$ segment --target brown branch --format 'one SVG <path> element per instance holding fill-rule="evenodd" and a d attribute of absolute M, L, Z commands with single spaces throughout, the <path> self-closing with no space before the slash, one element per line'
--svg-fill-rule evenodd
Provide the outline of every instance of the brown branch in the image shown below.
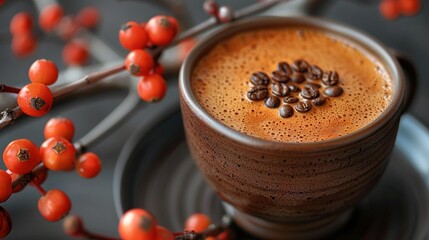
<path fill-rule="evenodd" d="M 8 93 L 13 93 L 18 94 L 21 89 L 9 86 L 4 84 L 0 84 L 0 94 L 1 92 Z"/>

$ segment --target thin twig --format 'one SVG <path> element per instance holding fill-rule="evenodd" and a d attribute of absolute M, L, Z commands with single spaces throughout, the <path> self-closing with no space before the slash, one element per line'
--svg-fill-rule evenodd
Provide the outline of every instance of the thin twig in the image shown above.
<path fill-rule="evenodd" d="M 0 93 L 4 92 L 5 93 L 13 93 L 18 94 L 20 90 L 19 88 L 12 87 L 4 84 L 0 84 Z"/>

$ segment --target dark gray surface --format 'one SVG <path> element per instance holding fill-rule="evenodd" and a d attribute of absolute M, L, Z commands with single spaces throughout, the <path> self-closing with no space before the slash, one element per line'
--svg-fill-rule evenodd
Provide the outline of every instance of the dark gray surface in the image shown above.
<path fill-rule="evenodd" d="M 425 124 L 429 126 L 429 112 L 427 108 L 429 96 L 426 92 L 429 88 L 429 69 L 426 65 L 429 61 L 429 10 L 426 4 L 418 17 L 403 18 L 393 22 L 385 21 L 379 14 L 377 4 L 366 5 L 357 1 L 342 1 L 334 3 L 326 12 L 327 17 L 348 23 L 373 35 L 391 47 L 408 54 L 415 63 L 418 70 L 419 83 L 411 113 Z M 113 204 L 112 179 L 115 162 L 124 142 L 151 110 L 138 111 L 127 123 L 113 132 L 111 136 L 98 144 L 91 150 L 98 153 L 103 161 L 103 171 L 97 178 L 90 180 L 81 179 L 74 173 L 50 173 L 50 177 L 44 185 L 47 189 L 60 188 L 69 194 L 73 202 L 73 213 L 81 215 L 90 229 L 113 236 L 117 236 L 117 218 Z M 61 115 L 71 118 L 76 124 L 76 139 L 95 126 L 125 95 L 123 91 L 118 93 L 106 93 L 83 99 L 57 107 L 48 116 L 37 119 L 22 119 L 14 125 L 0 132 L 0 147 L 1 151 L 12 140 L 18 138 L 28 138 L 39 144 L 43 141 L 43 124 L 52 116 Z M 13 14 L 24 9 L 33 11 L 32 1 L 16 0 L 9 0 L 7 4 L 0 8 L 0 82 L 20 86 L 28 82 L 27 71 L 30 64 L 37 58 L 49 58 L 59 63 L 62 43 L 48 39 L 42 41 L 35 55 L 25 59 L 17 59 L 12 56 L 8 42 L 8 23 Z M 143 21 L 158 13 L 166 13 L 166 11 L 138 1 L 88 0 L 75 0 L 73 1 L 62 1 L 67 12 L 74 13 L 82 6 L 93 5 L 99 7 L 104 17 L 98 33 L 103 40 L 123 57 L 127 52 L 120 47 L 117 38 L 117 31 L 121 23 L 131 20 Z M 34 188 L 29 187 L 22 192 L 11 197 L 10 201 L 1 205 L 6 207 L 12 216 L 14 228 L 8 239 L 65 239 L 60 223 L 50 223 L 43 220 L 37 211 L 37 202 L 39 195 Z M 206 16 L 199 6 L 202 1 L 188 0 L 188 9 L 194 23 L 204 20 Z M 233 5 L 242 6 L 255 1 L 234 1 Z M 60 68 L 65 69 L 61 63 Z"/>

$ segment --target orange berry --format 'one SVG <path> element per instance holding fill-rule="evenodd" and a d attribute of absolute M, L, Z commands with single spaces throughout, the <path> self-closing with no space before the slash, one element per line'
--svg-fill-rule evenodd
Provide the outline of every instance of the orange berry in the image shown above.
<path fill-rule="evenodd" d="M 56 82 L 56 81 L 58 77 L 58 69 L 55 63 L 49 60 L 43 59 L 39 59 L 34 62 L 30 67 L 28 73 L 29 78 L 31 82 L 36 83 L 41 83 L 46 85 L 50 85 Z"/>
<path fill-rule="evenodd" d="M 77 34 L 79 30 L 79 26 L 76 21 L 74 17 L 70 16 L 66 16 L 62 18 L 61 18 L 57 25 L 56 32 L 60 38 L 64 40 L 68 40 L 72 38 Z"/>
<path fill-rule="evenodd" d="M 90 6 L 82 9 L 77 13 L 76 18 L 77 24 L 82 27 L 90 29 L 93 28 L 95 28 L 98 24 L 100 20 L 100 13 L 98 9 L 94 7 L 90 7 Z"/>
<path fill-rule="evenodd" d="M 38 203 L 38 207 L 39 211 L 43 218 L 49 221 L 56 221 L 60 220 L 67 215 L 71 208 L 71 202 L 68 196 L 62 191 L 57 189 L 54 189 L 47 192 L 44 196 L 40 197 Z"/>
<path fill-rule="evenodd" d="M 206 215 L 201 213 L 195 213 L 188 217 L 186 220 L 184 229 L 187 230 L 192 230 L 198 233 L 205 231 L 212 223 L 211 219 Z"/>
<path fill-rule="evenodd" d="M 125 240 L 152 240 L 156 239 L 157 231 L 157 222 L 155 218 L 148 212 L 142 209 L 135 208 L 128 211 L 124 213 L 120 219 L 118 227 L 119 233 L 121 237 Z"/>
<path fill-rule="evenodd" d="M 75 157 L 76 151 L 72 143 L 66 139 L 61 137 L 52 137 L 43 142 L 40 148 L 40 152 L 42 157 L 42 160 L 46 168 L 55 171 L 68 171 L 74 169 Z"/>
<path fill-rule="evenodd" d="M 148 74 L 153 69 L 155 64 L 154 63 L 152 56 L 145 50 L 140 49 L 136 49 L 132 51 L 126 56 L 124 64 L 127 69 L 132 75 L 137 76 L 143 76 Z"/>
<path fill-rule="evenodd" d="M 119 40 L 122 46 L 127 49 L 131 51 L 137 49 L 143 49 L 148 43 L 149 39 L 143 24 L 142 25 L 132 21 L 131 21 L 124 24 L 122 25 L 120 30 L 119 33 Z"/>
<path fill-rule="evenodd" d="M 19 139 L 15 140 L 8 144 L 3 153 L 3 160 L 5 165 L 11 172 L 19 174 L 25 174 L 30 172 L 35 167 L 39 164 L 41 160 L 41 156 L 38 147 L 34 143 L 27 139 Z"/>
<path fill-rule="evenodd" d="M 405 15 L 410 16 L 417 14 L 418 12 L 421 8 L 421 4 L 420 0 L 399 0 L 399 7 L 401 11 L 401 13 Z"/>
<path fill-rule="evenodd" d="M 20 34 L 27 33 L 31 32 L 33 24 L 33 20 L 31 15 L 29 13 L 25 12 L 20 12 L 16 14 L 15 14 L 11 20 L 10 23 L 9 27 L 11 34 Z"/>
<path fill-rule="evenodd" d="M 165 81 L 163 77 L 157 74 L 153 74 L 151 75 L 147 75 L 143 77 L 138 81 L 138 85 L 137 88 L 138 94 L 142 100 L 149 102 L 154 102 L 162 100 L 166 93 L 167 87 L 166 81 Z"/>
<path fill-rule="evenodd" d="M 0 169 L 0 203 L 5 201 L 8 200 L 12 193 L 12 179 L 10 175 L 5 171 Z"/>
<path fill-rule="evenodd" d="M 75 129 L 73 122 L 70 119 L 57 117 L 59 118 L 52 118 L 45 124 L 44 131 L 44 135 L 45 139 L 47 139 L 53 137 L 62 137 L 70 141 L 72 140 L 74 135 Z"/>
<path fill-rule="evenodd" d="M 393 20 L 399 17 L 400 13 L 400 9 L 396 1 L 397 0 L 383 0 L 380 4 L 380 11 L 382 15 L 382 16 L 389 20 Z"/>
<path fill-rule="evenodd" d="M 2 239 L 7 236 L 10 232 L 12 227 L 12 222 L 9 214 L 4 208 L 0 206 L 0 223 L 1 221 L 0 228 L 0 239 Z"/>
<path fill-rule="evenodd" d="M 177 21 L 171 22 L 171 17 L 165 16 L 155 16 L 149 20 L 145 26 L 146 31 L 149 37 L 151 43 L 155 45 L 162 46 L 168 45 L 174 38 L 178 30 L 178 26 Z"/>
<path fill-rule="evenodd" d="M 92 178 L 98 175 L 101 169 L 101 162 L 98 156 L 92 152 L 88 152 L 83 154 L 78 158 L 76 165 L 76 171 L 81 177 L 88 178 Z"/>
<path fill-rule="evenodd" d="M 62 53 L 63 62 L 67 65 L 82 65 L 86 63 L 89 57 L 89 53 L 86 44 L 80 41 L 71 41 L 64 46 Z"/>
<path fill-rule="evenodd" d="M 45 115 L 51 108 L 53 104 L 53 95 L 49 88 L 45 84 L 37 83 L 31 83 L 26 85 L 19 91 L 17 99 L 18 104 L 22 111 L 27 115 L 34 117 L 39 117 Z"/>
<path fill-rule="evenodd" d="M 13 54 L 18 57 L 25 57 L 29 55 L 34 52 L 37 46 L 37 40 L 33 34 L 29 32 L 30 33 L 22 33 L 13 35 L 12 40 L 11 46 Z"/>
<path fill-rule="evenodd" d="M 40 13 L 39 18 L 39 24 L 42 30 L 46 32 L 52 32 L 57 26 L 57 25 L 63 16 L 64 12 L 61 6 L 57 4 L 47 5 Z"/>

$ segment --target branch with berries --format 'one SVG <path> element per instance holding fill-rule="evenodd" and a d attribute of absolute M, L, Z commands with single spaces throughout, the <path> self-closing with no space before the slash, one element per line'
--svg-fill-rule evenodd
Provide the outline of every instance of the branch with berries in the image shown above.
<path fill-rule="evenodd" d="M 0 121 L 0 128 L 6 127 L 22 116 L 39 117 L 47 114 L 58 98 L 82 89 L 123 71 L 127 70 L 132 76 L 139 78 L 137 85 L 137 94 L 145 102 L 156 102 L 162 100 L 166 92 L 167 85 L 163 75 L 163 68 L 158 60 L 164 50 L 201 33 L 217 25 L 245 17 L 265 9 L 277 3 L 279 1 L 269 1 L 257 3 L 235 12 L 229 7 L 219 6 L 213 1 L 206 1 L 204 8 L 212 17 L 206 21 L 179 34 L 179 25 L 177 20 L 170 16 L 155 16 L 145 23 L 130 21 L 121 26 L 119 33 L 119 41 L 124 48 L 130 51 L 122 64 L 90 74 L 74 82 L 51 90 L 50 86 L 56 82 L 58 77 L 58 68 L 54 62 L 44 59 L 37 60 L 29 67 L 28 74 L 30 83 L 20 88 L 0 84 L 0 93 L 16 94 L 17 107 L 3 111 Z M 94 178 L 101 170 L 101 161 L 95 153 L 85 152 L 87 147 L 77 142 L 73 143 L 74 125 L 68 118 L 52 118 L 45 126 L 44 132 L 45 140 L 39 147 L 28 139 L 18 139 L 8 144 L 3 153 L 3 158 L 7 171 L 0 170 L 0 202 L 7 201 L 12 194 L 21 191 L 28 185 L 35 187 L 41 194 L 38 205 L 41 216 L 48 221 L 59 221 L 70 212 L 72 204 L 66 193 L 59 189 L 45 190 L 41 185 L 46 179 L 49 171 L 70 171 L 74 169 L 83 178 Z M 123 239 L 162 239 L 204 239 L 211 236 L 226 240 L 229 232 L 222 227 L 213 227 L 208 216 L 201 214 L 194 214 L 186 224 L 187 232 L 173 233 L 157 224 L 155 217 L 144 209 L 133 209 L 124 214 L 119 223 L 119 233 Z M 76 216 L 71 216 L 64 221 L 66 232 L 73 236 L 101 239 L 111 239 L 111 238 L 92 233 L 84 228 L 81 219 Z M 44 31 L 55 31 L 62 15 L 59 5 L 51 6 L 41 12 L 40 24 Z M 6 236 L 11 229 L 12 224 L 6 210 L 2 207 L 1 212 L 1 237 Z M 18 24 L 19 20 L 25 23 L 28 16 L 20 14 L 11 21 L 11 28 L 16 29 L 13 34 L 24 30 L 17 26 L 31 30 L 31 24 Z M 44 22 L 45 17 L 52 20 Z"/>
<path fill-rule="evenodd" d="M 1 111 L 0 130 L 9 125 L 22 116 L 38 117 L 46 115 L 58 99 L 66 95 L 79 91 L 126 70 L 134 77 L 138 77 L 137 86 L 137 94 L 144 102 L 157 102 L 163 100 L 168 86 L 163 76 L 163 67 L 158 60 L 166 49 L 206 31 L 215 26 L 249 16 L 277 4 L 280 0 L 261 1 L 237 11 L 225 6 L 220 6 L 214 1 L 208 0 L 204 2 L 204 10 L 212 17 L 207 20 L 181 33 L 178 21 L 172 16 L 155 16 L 145 23 L 130 21 L 122 25 L 118 33 L 119 41 L 124 48 L 130 51 L 121 64 L 89 74 L 71 83 L 55 88 L 50 87 L 58 80 L 58 68 L 54 62 L 44 59 L 37 60 L 29 67 L 28 74 L 30 83 L 20 88 L 0 83 L 0 93 L 16 94 L 16 107 Z M 30 184 L 42 194 L 37 205 L 41 216 L 48 221 L 58 221 L 64 218 L 64 230 L 69 236 L 97 239 L 115 239 L 88 231 L 79 217 L 74 215 L 67 216 L 71 210 L 72 204 L 66 193 L 59 189 L 45 190 L 42 186 L 48 175 L 48 171 L 76 171 L 78 175 L 84 178 L 95 178 L 102 169 L 102 162 L 95 153 L 86 152 L 87 146 L 80 141 L 73 142 L 74 130 L 75 126 L 69 118 L 52 118 L 46 124 L 44 130 L 45 141 L 39 146 L 27 139 L 18 139 L 11 142 L 3 151 L 3 161 L 8 170 L 0 170 L 0 202 L 6 202 L 11 195 L 20 191 Z M 209 216 L 199 213 L 191 215 L 184 224 L 184 232 L 174 233 L 159 225 L 155 217 L 144 209 L 131 209 L 124 213 L 119 222 L 118 229 L 121 239 L 136 239 L 177 240 L 194 239 L 209 240 L 218 239 L 222 240 L 231 239 L 234 233 L 230 226 L 230 220 L 226 220 L 221 226 L 214 226 Z M 100 18 L 96 9 L 86 8 L 80 11 L 74 19 L 66 18 L 60 5 L 51 5 L 40 11 L 39 24 L 42 31 L 53 34 L 64 40 L 69 40 L 64 49 L 63 59 L 66 64 L 79 65 L 85 62 L 88 57 L 88 50 L 78 41 L 71 40 L 81 28 L 93 29 Z M 24 11 L 15 15 L 10 22 L 10 31 L 12 35 L 12 49 L 17 56 L 25 56 L 32 53 L 37 45 L 33 32 L 33 18 Z M 380 5 L 380 12 L 388 19 L 396 19 L 400 14 L 413 15 L 421 8 L 419 0 L 383 0 Z M 0 238 L 6 237 L 12 228 L 12 222 L 7 210 L 0 206 Z M 120 122 L 120 116 L 115 122 Z M 130 107 L 127 111 L 134 110 Z M 126 117 L 125 112 L 121 117 Z"/>

